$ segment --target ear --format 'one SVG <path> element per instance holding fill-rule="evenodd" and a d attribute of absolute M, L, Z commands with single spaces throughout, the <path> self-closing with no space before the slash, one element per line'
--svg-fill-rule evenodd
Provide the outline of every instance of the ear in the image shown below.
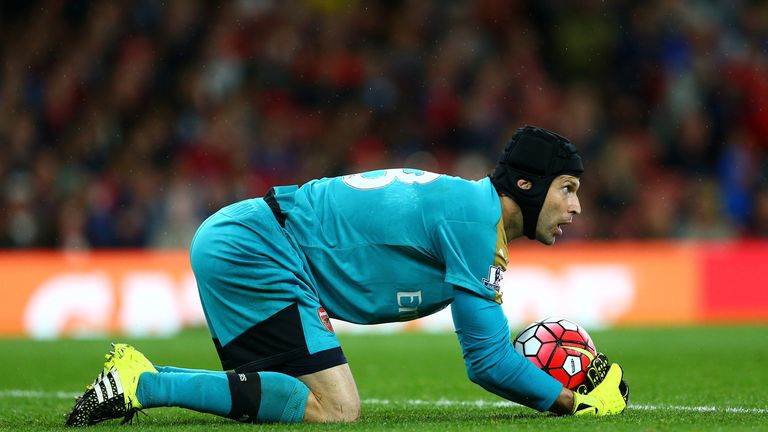
<path fill-rule="evenodd" d="M 516 183 L 516 185 L 519 189 L 524 190 L 530 190 L 532 187 L 532 182 L 528 180 L 524 179 L 518 179 Z"/>

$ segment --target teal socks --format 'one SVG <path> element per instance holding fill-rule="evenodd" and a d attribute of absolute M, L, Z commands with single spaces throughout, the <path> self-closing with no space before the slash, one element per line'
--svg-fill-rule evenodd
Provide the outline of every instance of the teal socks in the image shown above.
<path fill-rule="evenodd" d="M 145 408 L 168 406 L 175 406 L 227 417 L 246 422 L 299 422 L 303 420 L 306 403 L 310 390 L 305 384 L 293 377 L 275 372 L 265 372 L 241 374 L 160 366 L 157 373 L 146 372 L 141 375 L 137 391 L 138 402 Z"/>
<path fill-rule="evenodd" d="M 141 405 L 146 408 L 165 406 L 174 406 L 186 408 L 201 412 L 225 416 L 230 412 L 232 402 L 226 373 L 209 371 L 201 373 L 196 372 L 184 373 L 155 373 L 145 372 L 140 377 L 137 393 L 137 397 Z"/>

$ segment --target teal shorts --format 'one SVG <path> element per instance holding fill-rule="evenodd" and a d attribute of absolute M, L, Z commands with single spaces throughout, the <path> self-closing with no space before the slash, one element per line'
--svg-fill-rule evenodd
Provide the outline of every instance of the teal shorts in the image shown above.
<path fill-rule="evenodd" d="M 281 225 L 274 210 L 261 197 L 235 203 L 220 210 L 201 224 L 192 242 L 190 257 L 207 323 L 224 369 L 240 372 L 263 371 L 274 371 L 296 376 L 317 372 L 346 362 L 327 314 L 320 303 L 314 281 L 305 258 L 290 234 Z"/>

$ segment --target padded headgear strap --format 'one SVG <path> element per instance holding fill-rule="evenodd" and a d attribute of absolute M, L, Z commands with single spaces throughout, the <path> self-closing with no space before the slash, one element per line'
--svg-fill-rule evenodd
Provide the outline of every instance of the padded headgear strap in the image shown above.
<path fill-rule="evenodd" d="M 523 215 L 523 232 L 530 239 L 535 239 L 538 218 L 551 183 L 557 176 L 565 174 L 580 177 L 583 172 L 582 161 L 575 148 L 568 139 L 548 130 L 531 126 L 526 126 L 516 131 L 507 145 L 494 171 L 490 177 L 497 191 L 513 198 L 520 207 Z M 519 189 L 516 184 L 520 178 L 532 182 L 532 187 L 528 190 Z"/>

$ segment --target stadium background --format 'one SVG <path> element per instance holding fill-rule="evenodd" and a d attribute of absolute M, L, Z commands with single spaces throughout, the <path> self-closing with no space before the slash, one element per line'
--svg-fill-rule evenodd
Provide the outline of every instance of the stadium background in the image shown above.
<path fill-rule="evenodd" d="M 523 124 L 540 125 L 566 134 L 582 152 L 587 170 L 580 193 L 583 212 L 556 247 L 546 249 L 522 240 L 510 246 L 511 266 L 505 279 L 506 311 L 514 328 L 544 315 L 567 315 L 588 328 L 726 322 L 768 322 L 768 276 L 761 269 L 768 257 L 768 12 L 765 2 L 577 1 L 573 2 L 443 1 L 158 1 L 92 2 L 80 0 L 7 1 L 0 6 L 0 328 L 1 335 L 52 338 L 67 335 L 173 335 L 184 327 L 203 325 L 185 250 L 200 221 L 229 202 L 263 194 L 270 186 L 385 167 L 407 166 L 477 179 L 488 173 L 512 131 Z M 413 324 L 397 324 L 384 329 L 450 329 L 450 317 L 445 314 Z M 341 331 L 362 331 L 339 323 Z"/>

